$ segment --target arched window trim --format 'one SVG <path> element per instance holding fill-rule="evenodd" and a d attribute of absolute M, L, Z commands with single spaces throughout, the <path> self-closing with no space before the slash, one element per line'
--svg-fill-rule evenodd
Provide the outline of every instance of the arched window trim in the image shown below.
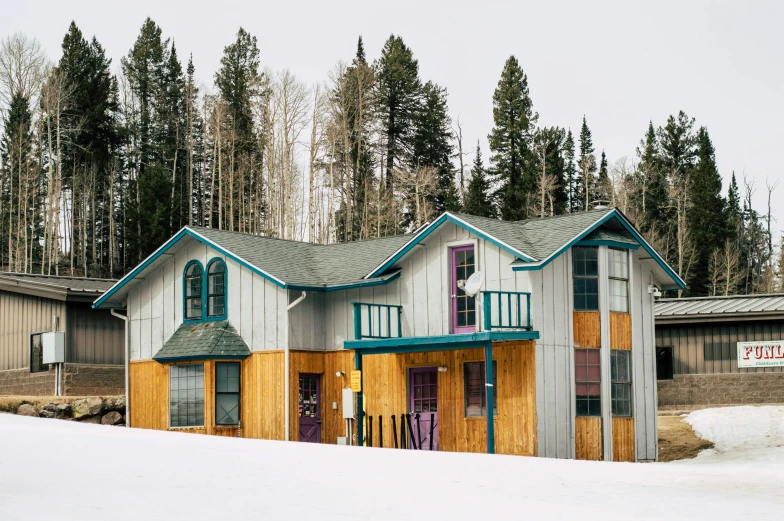
<path fill-rule="evenodd" d="M 205 298 L 204 301 L 205 310 L 203 314 L 204 321 L 210 321 L 225 320 L 228 315 L 228 268 L 223 258 L 215 257 L 208 262 L 206 272 L 205 270 L 204 289 Z M 221 315 L 209 316 L 209 275 L 211 267 L 216 261 L 223 265 L 224 289 L 223 295 L 224 301 L 224 313 Z"/>
<path fill-rule="evenodd" d="M 203 321 L 206 315 L 205 312 L 205 277 L 206 273 L 202 264 L 197 260 L 191 260 L 185 265 L 182 275 L 182 301 L 183 323 L 194 323 Z M 193 265 L 197 265 L 201 271 L 201 305 L 202 309 L 201 318 L 195 319 L 187 319 L 187 299 L 186 280 L 188 271 Z"/>
<path fill-rule="evenodd" d="M 182 301 L 183 323 L 193 323 L 226 320 L 228 315 L 228 271 L 226 263 L 224 259 L 220 257 L 214 257 L 207 262 L 206 270 L 199 260 L 192 260 L 187 263 L 182 274 Z M 209 270 L 214 262 L 220 262 L 224 268 L 224 314 L 219 316 L 208 317 L 208 300 L 209 296 L 208 291 Z M 186 293 L 186 275 L 190 267 L 195 264 L 200 267 L 202 274 L 202 313 L 200 319 L 187 319 L 186 310 L 187 306 Z"/>

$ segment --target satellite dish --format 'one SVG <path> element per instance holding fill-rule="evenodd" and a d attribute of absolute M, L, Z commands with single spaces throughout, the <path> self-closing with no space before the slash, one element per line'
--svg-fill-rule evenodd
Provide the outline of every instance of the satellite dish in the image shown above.
<path fill-rule="evenodd" d="M 462 289 L 467 295 L 472 296 L 476 295 L 479 291 L 484 281 L 483 273 L 480 271 L 476 271 L 466 280 Z"/>

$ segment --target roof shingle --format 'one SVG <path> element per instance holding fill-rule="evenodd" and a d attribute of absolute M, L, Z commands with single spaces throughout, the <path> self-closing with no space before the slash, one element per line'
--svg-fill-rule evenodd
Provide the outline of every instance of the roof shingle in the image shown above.
<path fill-rule="evenodd" d="M 153 359 L 160 362 L 207 358 L 222 358 L 243 359 L 250 355 L 250 350 L 234 328 L 227 320 L 197 323 L 183 323 L 172 336 L 156 354 Z"/>

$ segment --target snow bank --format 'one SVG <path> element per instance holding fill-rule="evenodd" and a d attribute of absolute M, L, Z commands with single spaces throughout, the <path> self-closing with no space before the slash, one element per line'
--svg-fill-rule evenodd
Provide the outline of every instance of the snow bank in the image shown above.
<path fill-rule="evenodd" d="M 715 444 L 714 449 L 702 451 L 697 459 L 704 462 L 719 460 L 738 461 L 763 461 L 773 459 L 784 463 L 784 406 L 740 406 L 706 409 L 693 412 L 683 420 L 691 425 L 696 435 Z"/>
<path fill-rule="evenodd" d="M 697 520 L 780 519 L 784 507 L 781 480 L 784 470 L 782 461 L 701 465 L 643 464 L 587 462 L 533 458 L 343 447 L 203 436 L 179 433 L 137 430 L 0 414 L 0 521 L 73 520 L 264 520 L 438 520 L 461 521 L 521 519 L 548 520 Z"/>

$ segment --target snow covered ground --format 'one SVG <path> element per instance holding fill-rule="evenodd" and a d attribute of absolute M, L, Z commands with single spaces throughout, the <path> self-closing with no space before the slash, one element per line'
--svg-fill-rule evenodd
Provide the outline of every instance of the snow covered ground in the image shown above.
<path fill-rule="evenodd" d="M 691 425 L 696 435 L 715 444 L 714 449 L 704 450 L 695 459 L 679 462 L 700 464 L 709 463 L 746 462 L 774 462 L 784 467 L 784 406 L 739 406 L 707 409 L 692 412 L 683 420 Z M 781 495 L 784 495 L 784 481 L 782 481 Z"/>
<path fill-rule="evenodd" d="M 137 430 L 0 414 L 0 521 L 71 520 L 271 520 L 323 521 L 338 520 L 554 520 L 700 520 L 781 519 L 784 508 L 784 459 L 776 457 L 749 461 L 713 458 L 703 463 L 703 457 L 689 463 L 645 464 L 586 462 L 473 454 L 435 453 L 301 444 Z M 723 435 L 718 418 L 706 412 L 691 419 L 718 439 L 736 440 L 746 434 Z M 749 412 L 750 417 L 764 416 L 758 410 Z M 781 433 L 780 416 L 778 426 L 767 431 Z M 717 441 L 719 452 L 726 442 Z"/>

